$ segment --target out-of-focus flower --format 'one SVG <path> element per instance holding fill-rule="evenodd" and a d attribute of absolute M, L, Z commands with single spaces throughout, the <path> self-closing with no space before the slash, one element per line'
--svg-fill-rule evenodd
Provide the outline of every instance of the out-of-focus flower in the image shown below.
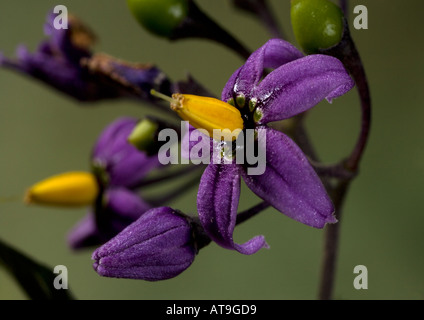
<path fill-rule="evenodd" d="M 70 16 L 68 29 L 54 29 L 55 14 L 49 13 L 44 30 L 48 39 L 41 42 L 35 53 L 30 53 L 24 45 L 20 46 L 17 51 L 17 60 L 8 59 L 0 53 L 0 66 L 28 75 L 43 82 L 65 94 L 82 102 L 91 102 L 106 99 L 125 97 L 132 97 L 151 100 L 148 93 L 152 88 L 169 93 L 171 84 L 166 75 L 154 66 L 146 64 L 132 64 L 101 54 L 93 55 L 92 48 L 96 38 L 92 31 L 74 16 Z"/>
<path fill-rule="evenodd" d="M 142 199 L 136 190 L 148 173 L 161 166 L 156 155 L 148 156 L 144 153 L 139 151 L 132 145 L 128 143 L 127 139 L 139 120 L 131 118 L 120 118 L 107 127 L 102 133 L 94 146 L 91 161 L 93 169 L 92 173 L 78 172 L 67 173 L 49 178 L 31 187 L 27 193 L 26 199 L 28 204 L 35 204 L 70 207 L 81 206 L 91 206 L 88 215 L 73 228 L 68 237 L 71 247 L 77 249 L 89 246 L 102 244 L 117 234 L 130 224 L 135 221 L 152 206 Z"/>

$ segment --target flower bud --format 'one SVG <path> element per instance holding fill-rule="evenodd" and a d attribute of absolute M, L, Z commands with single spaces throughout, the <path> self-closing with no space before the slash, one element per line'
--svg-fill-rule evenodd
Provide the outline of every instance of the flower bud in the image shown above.
<path fill-rule="evenodd" d="M 158 128 L 158 124 L 151 120 L 146 118 L 141 120 L 136 126 L 128 138 L 128 141 L 133 145 L 139 150 L 145 150 L 149 149 L 152 144 L 154 143 L 155 139 L 154 139 Z"/>
<path fill-rule="evenodd" d="M 188 15 L 188 9 L 189 5 L 187 0 L 127 0 L 127 3 L 132 13 L 139 23 L 150 32 L 160 36 L 170 38 L 176 29 Z"/>
<path fill-rule="evenodd" d="M 177 131 L 173 126 L 163 121 L 150 116 L 146 116 L 138 122 L 131 133 L 128 138 L 128 142 L 134 146 L 139 150 L 145 152 L 149 156 L 157 155 L 161 147 L 168 142 L 159 141 L 159 135 L 162 130 L 171 128 Z"/>
<path fill-rule="evenodd" d="M 82 172 L 70 172 L 51 177 L 40 182 L 31 187 L 27 192 L 25 199 L 26 203 L 33 204 L 71 207 L 88 205 L 93 204 L 98 194 L 99 190 L 96 179 L 93 174 Z"/>
<path fill-rule="evenodd" d="M 305 52 L 309 54 L 316 53 L 321 49 L 329 48 L 338 44 L 342 38 L 344 30 L 344 16 L 340 8 L 329 0 L 291 0 L 291 17 L 292 25 L 296 39 Z"/>
<path fill-rule="evenodd" d="M 195 244 L 194 231 L 190 218 L 168 207 L 163 207 L 150 210 L 142 215 L 139 219 L 93 253 L 94 268 L 99 275 L 107 277 L 138 279 L 153 281 L 164 280 L 177 276 L 191 265 L 197 253 L 197 248 Z"/>

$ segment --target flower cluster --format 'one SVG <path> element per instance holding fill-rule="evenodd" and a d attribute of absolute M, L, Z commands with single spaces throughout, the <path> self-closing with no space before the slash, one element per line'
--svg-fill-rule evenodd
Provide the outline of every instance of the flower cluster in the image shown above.
<path fill-rule="evenodd" d="M 190 123 L 190 129 L 180 142 L 190 150 L 195 147 L 192 136 L 198 128 L 203 134 L 218 129 L 228 129 L 236 134 L 234 139 L 207 137 L 207 149 L 220 156 L 205 168 L 201 178 L 197 180 L 197 215 L 189 215 L 167 205 L 165 196 L 159 201 L 146 200 L 139 194 L 154 180 L 148 180 L 152 172 L 164 174 L 156 182 L 166 181 L 181 174 L 167 173 L 170 168 L 159 163 L 160 145 L 158 140 L 158 130 L 167 126 L 160 120 L 151 119 L 147 122 L 131 118 L 120 118 L 108 126 L 101 134 L 94 146 L 90 161 L 92 172 L 71 172 L 44 180 L 30 188 L 25 199 L 30 204 L 65 206 L 90 206 L 87 216 L 74 227 L 68 237 L 69 245 L 75 249 L 97 246 L 92 256 L 95 271 L 102 276 L 156 281 L 175 277 L 191 265 L 200 249 L 213 241 L 221 247 L 249 255 L 269 246 L 261 234 L 240 245 L 234 242 L 233 235 L 236 226 L 260 209 L 238 214 L 241 179 L 263 202 L 261 209 L 271 206 L 288 217 L 311 227 L 320 228 L 337 222 L 334 213 L 335 209 L 324 185 L 302 149 L 282 130 L 272 127 L 270 123 L 297 117 L 325 99 L 330 102 L 351 90 L 354 83 L 340 60 L 329 55 L 315 54 L 305 56 L 294 46 L 285 40 L 273 38 L 248 56 L 244 64 L 234 72 L 224 87 L 220 100 L 200 95 L 209 95 L 207 90 L 193 79 L 174 83 L 163 72 L 153 65 L 128 63 L 103 54 L 93 54 L 91 48 L 96 36 L 80 21 L 72 16 L 69 29 L 57 30 L 53 27 L 54 15 L 50 14 L 44 30 L 48 37 L 32 55 L 24 46 L 18 49 L 16 61 L 0 55 L 0 66 L 31 76 L 82 102 L 94 102 L 102 99 L 133 98 L 158 106 L 167 108 L 159 98 L 173 94 L 169 100 L 176 115 Z M 182 13 L 166 31 L 157 26 L 159 22 L 149 17 L 149 29 L 161 31 L 161 35 L 177 39 L 186 36 L 199 36 L 195 27 L 201 24 L 203 13 L 190 0 Z M 265 170 L 260 174 L 249 174 L 251 164 L 239 164 L 231 155 L 241 148 L 235 141 L 237 135 L 253 129 L 252 141 L 256 150 L 265 156 Z M 129 1 L 133 11 L 147 2 Z M 208 21 L 206 37 L 218 26 Z M 252 3 L 243 10 L 254 12 L 256 7 Z M 238 46 L 231 48 L 246 56 L 244 49 Z M 155 6 L 151 5 L 148 10 L 160 10 Z M 136 14 L 137 19 L 145 19 L 143 15 Z M 182 173 L 194 170 L 193 165 Z"/>

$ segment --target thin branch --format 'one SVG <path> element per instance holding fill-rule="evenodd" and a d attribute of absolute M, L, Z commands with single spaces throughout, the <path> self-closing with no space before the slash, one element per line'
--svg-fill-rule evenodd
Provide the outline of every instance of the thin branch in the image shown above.
<path fill-rule="evenodd" d="M 155 177 L 141 181 L 138 185 L 132 188 L 135 189 L 153 185 L 159 183 L 175 179 L 190 173 L 198 170 L 204 168 L 203 166 L 191 165 L 187 165 L 182 168 L 182 169 L 167 173 L 159 175 Z"/>
<path fill-rule="evenodd" d="M 238 225 L 248 220 L 269 207 L 271 205 L 264 201 L 253 207 L 240 213 L 238 213 L 237 218 L 236 225 Z"/>

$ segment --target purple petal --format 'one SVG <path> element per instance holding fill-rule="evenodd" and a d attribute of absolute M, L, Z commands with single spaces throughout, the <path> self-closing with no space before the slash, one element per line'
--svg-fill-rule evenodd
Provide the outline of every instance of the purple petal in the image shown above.
<path fill-rule="evenodd" d="M 90 247 L 99 245 L 104 243 L 108 240 L 103 237 L 99 231 L 96 224 L 94 213 L 89 212 L 86 216 L 75 225 L 69 233 L 67 237 L 68 244 L 72 249 L 77 250 Z"/>
<path fill-rule="evenodd" d="M 210 160 L 211 152 L 212 145 L 213 143 L 212 139 L 201 131 L 190 125 L 187 120 L 185 123 L 186 128 L 185 129 L 185 133 L 181 141 L 181 156 L 186 159 L 190 159 L 190 156 L 192 152 L 193 148 L 196 148 L 197 153 L 195 155 L 196 160 L 204 160 L 202 161 Z M 204 151 L 207 154 L 203 154 L 203 150 L 208 150 L 209 152 Z"/>
<path fill-rule="evenodd" d="M 116 155 L 115 161 L 109 171 L 110 180 L 109 185 L 112 186 L 120 186 L 130 188 L 136 188 L 142 180 L 153 170 L 157 168 L 161 165 L 157 155 L 151 156 L 150 157 L 143 153 L 137 150 L 132 150 L 129 152 L 123 152 Z"/>
<path fill-rule="evenodd" d="M 211 239 L 221 246 L 227 249 L 234 249 L 241 253 L 249 255 L 255 253 L 261 248 L 268 247 L 263 236 L 258 236 L 241 245 L 235 244 L 233 240 L 233 234 L 236 222 L 238 204 L 240 195 L 240 166 L 233 164 L 209 164 L 204 173 L 200 182 L 197 200 L 197 206 L 200 220 L 206 232 Z"/>
<path fill-rule="evenodd" d="M 91 56 L 91 47 L 94 43 L 96 37 L 92 31 L 80 20 L 74 16 L 69 16 L 68 29 L 56 29 L 54 26 L 54 21 L 58 15 L 51 11 L 47 16 L 44 26 L 44 34 L 49 37 L 48 42 L 51 48 L 56 54 L 60 54 L 69 63 L 75 65 L 75 67 L 79 67 L 82 58 L 87 58 Z M 74 40 L 79 38 L 85 39 L 84 45 Z"/>
<path fill-rule="evenodd" d="M 112 211 L 118 216 L 123 219 L 131 221 L 131 223 L 135 221 L 143 214 L 150 209 L 151 209 L 151 205 L 145 201 L 136 193 L 126 189 L 122 188 L 116 189 L 108 189 L 105 194 L 104 200 L 103 201 L 107 209 Z M 124 226 L 127 227 L 130 223 Z"/>
<path fill-rule="evenodd" d="M 227 82 L 221 94 L 221 99 L 226 102 L 231 99 L 234 98 L 234 88 L 237 80 L 239 76 L 240 72 L 243 67 L 243 66 L 241 67 L 235 71 Z"/>
<path fill-rule="evenodd" d="M 222 93 L 222 100 L 227 101 L 235 95 L 242 92 L 248 98 L 252 97 L 251 95 L 253 88 L 257 86 L 263 75 L 264 68 L 270 68 L 275 69 L 289 62 L 303 57 L 303 55 L 298 49 L 288 42 L 280 39 L 271 39 L 264 45 L 253 53 L 246 62 L 245 65 L 235 72 L 227 83 Z"/>
<path fill-rule="evenodd" d="M 117 138 L 122 130 L 126 129 L 130 131 L 134 128 L 137 123 L 137 119 L 133 118 L 126 117 L 122 117 L 114 121 L 103 130 L 98 139 L 93 149 L 93 158 L 100 157 L 105 157 L 105 154 L 110 151 L 112 141 L 119 140 Z M 107 153 L 107 158 L 109 155 Z"/>
<path fill-rule="evenodd" d="M 112 87 L 103 85 L 99 85 L 93 77 L 89 75 L 87 71 L 83 69 L 78 65 L 73 64 L 66 60 L 63 56 L 53 55 L 49 50 L 48 46 L 44 42 L 37 52 L 33 54 L 28 51 L 25 46 L 20 46 L 17 51 L 17 61 L 7 59 L 3 57 L 0 61 L 0 65 L 10 69 L 32 77 L 39 80 L 48 85 L 80 101 L 93 101 L 101 99 L 115 98 L 118 97 L 118 92 Z"/>
<path fill-rule="evenodd" d="M 318 228 L 323 228 L 326 223 L 333 223 L 337 222 L 333 215 L 334 211 L 333 205 L 322 183 L 300 148 L 289 138 L 284 134 L 273 129 L 268 128 L 264 137 L 259 136 L 259 145 L 265 145 L 263 140 L 266 136 L 266 171 L 261 175 L 248 175 L 243 171 L 243 177 L 247 185 L 253 192 L 276 208 L 287 216 L 307 225 Z"/>
<path fill-rule="evenodd" d="M 163 207 L 150 210 L 143 215 L 135 222 L 107 243 L 95 251 L 93 255 L 94 265 L 96 272 L 103 276 L 122 278 L 140 279 L 154 281 L 168 279 L 176 276 L 189 267 L 193 262 L 196 252 L 192 244 L 191 228 L 188 221 L 170 208 Z"/>
<path fill-rule="evenodd" d="M 95 214 L 90 212 L 72 229 L 68 236 L 68 242 L 71 248 L 76 250 L 103 244 L 115 236 L 139 218 L 143 214 L 152 207 L 147 203 L 137 194 L 125 189 L 121 188 L 119 189 L 110 189 L 105 192 L 102 207 L 98 208 L 101 221 L 101 226 L 99 227 L 96 221 Z"/>
<path fill-rule="evenodd" d="M 119 186 L 131 188 L 135 186 L 152 170 L 160 165 L 157 155 L 150 157 L 138 150 L 128 142 L 128 138 L 137 123 L 137 119 L 129 118 L 120 118 L 112 123 L 102 132 L 95 145 L 92 158 L 95 165 L 104 168 L 109 177 L 109 186 Z"/>
<path fill-rule="evenodd" d="M 263 116 L 259 123 L 263 124 L 268 122 L 286 119 L 305 111 L 313 107 L 325 98 L 330 102 L 334 98 L 341 96 L 353 88 L 354 82 L 350 77 L 341 62 L 337 59 L 333 57 L 325 55 L 311 55 L 301 59 L 295 60 L 280 67 L 268 75 L 255 90 L 253 96 L 258 99 L 258 109 Z"/>

